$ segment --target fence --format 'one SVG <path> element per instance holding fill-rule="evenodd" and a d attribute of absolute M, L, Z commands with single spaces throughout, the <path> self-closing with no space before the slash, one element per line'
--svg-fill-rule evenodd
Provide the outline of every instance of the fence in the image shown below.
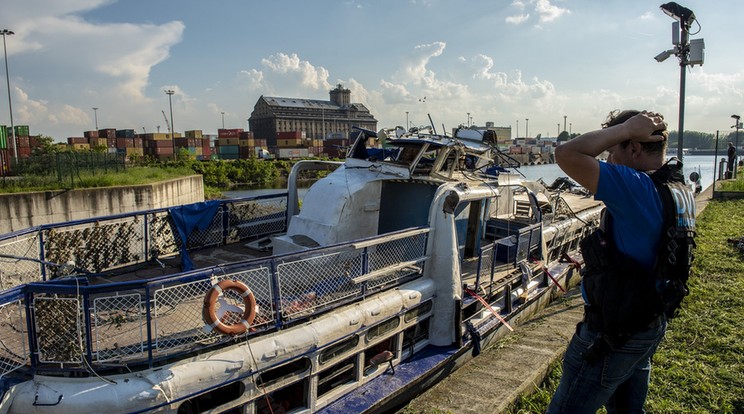
<path fill-rule="evenodd" d="M 92 272 L 144 261 L 163 254 L 177 252 L 180 246 L 164 210 L 108 218 L 96 222 L 88 221 L 41 227 L 29 233 L 6 235 L 0 242 L 5 264 L 1 275 L 4 283 L 22 282 L 0 293 L 0 378 L 18 369 L 49 373 L 77 371 L 81 373 L 128 369 L 138 366 L 149 366 L 174 357 L 224 345 L 236 340 L 205 328 L 202 318 L 202 307 L 205 293 L 220 280 L 233 279 L 245 283 L 255 295 L 258 311 L 247 336 L 281 328 L 290 323 L 395 286 L 422 275 L 428 228 L 410 229 L 352 243 L 309 250 L 304 252 L 252 260 L 150 279 L 103 283 L 92 277 L 58 277 L 61 267 L 52 264 L 50 260 L 69 260 Z M 206 230 L 189 238 L 187 246 L 191 249 L 284 230 L 285 217 L 278 207 L 286 208 L 286 195 L 223 202 L 215 219 Z M 225 300 L 232 303 L 243 301 L 226 290 Z M 38 253 L 36 260 L 20 260 L 22 252 L 30 258 Z M 70 256 L 58 256 L 68 251 Z"/>
<path fill-rule="evenodd" d="M 29 176 L 52 177 L 62 186 L 68 188 L 74 188 L 82 182 L 81 172 L 90 175 L 101 175 L 126 170 L 126 154 L 115 153 L 81 152 L 72 151 L 52 154 L 34 155 L 28 158 L 20 158 L 14 163 L 12 170 L 16 176 Z"/>

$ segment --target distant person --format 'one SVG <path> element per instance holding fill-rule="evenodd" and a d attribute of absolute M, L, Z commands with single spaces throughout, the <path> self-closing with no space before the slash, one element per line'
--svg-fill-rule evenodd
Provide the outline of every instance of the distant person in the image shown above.
<path fill-rule="evenodd" d="M 736 149 L 733 143 L 729 141 L 728 145 L 728 149 L 727 151 L 728 161 L 726 175 L 726 179 L 732 179 L 735 167 Z"/>
<path fill-rule="evenodd" d="M 663 263 L 670 258 L 661 252 L 660 243 L 670 243 L 663 235 L 664 223 L 675 222 L 668 217 L 684 205 L 683 214 L 676 216 L 681 223 L 694 227 L 694 202 L 688 207 L 692 197 L 681 173 L 681 164 L 674 161 L 664 164 L 668 133 L 663 116 L 654 112 L 625 111 L 611 113 L 602 129 L 583 134 L 557 147 L 555 153 L 556 162 L 568 176 L 586 188 L 605 204 L 602 230 L 597 230 L 580 243 L 585 262 L 581 288 L 585 304 L 583 321 L 578 324 L 564 357 L 562 377 L 547 413 L 593 414 L 604 405 L 609 413 L 642 413 L 648 390 L 652 357 L 664 336 L 667 324 L 667 302 L 657 290 L 657 280 L 667 283 L 669 279 L 657 279 L 660 275 L 671 274 Z M 604 151 L 610 152 L 606 163 L 595 158 Z M 675 205 L 670 189 L 685 203 Z"/>

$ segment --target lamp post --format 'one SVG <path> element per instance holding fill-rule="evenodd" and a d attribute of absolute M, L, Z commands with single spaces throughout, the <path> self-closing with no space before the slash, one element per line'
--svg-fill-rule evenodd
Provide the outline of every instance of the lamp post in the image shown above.
<path fill-rule="evenodd" d="M 470 112 L 467 112 L 467 125 L 469 128 L 470 124 Z"/>
<path fill-rule="evenodd" d="M 221 112 L 222 120 L 222 129 L 225 129 L 224 114 L 226 113 L 224 112 L 225 111 Z"/>
<path fill-rule="evenodd" d="M 694 13 L 690 10 L 674 2 L 671 2 L 660 5 L 660 9 L 666 14 L 676 20 L 672 26 L 672 41 L 674 48 L 662 52 L 655 57 L 658 62 L 662 62 L 673 54 L 678 57 L 680 66 L 679 120 L 678 129 L 677 158 L 682 160 L 683 156 L 683 146 L 685 94 L 686 70 L 686 66 L 693 66 L 697 64 L 703 65 L 703 56 L 704 44 L 703 39 L 696 39 L 690 42 L 689 37 L 689 30 L 692 24 L 696 19 Z"/>
<path fill-rule="evenodd" d="M 174 126 L 172 106 L 172 96 L 174 93 L 174 91 L 169 89 L 164 91 L 168 95 L 170 112 L 170 131 L 173 150 L 173 156 L 174 162 L 176 159 L 176 153 L 177 153 L 175 144 L 174 135 Z"/>
<path fill-rule="evenodd" d="M 11 92 L 9 80 L 9 75 L 7 53 L 6 39 L 6 35 L 12 35 L 15 33 L 13 31 L 6 29 L 2 29 L 1 33 L 3 37 L 4 54 L 5 62 L 6 79 L 8 92 L 8 98 L 10 118 L 10 142 L 13 152 L 14 161 L 17 162 L 18 160 L 17 148 L 15 138 L 15 132 L 13 120 L 13 115 L 11 97 Z"/>
<path fill-rule="evenodd" d="M 409 111 L 404 112 L 406 113 L 406 130 L 408 130 L 409 126 Z"/>
<path fill-rule="evenodd" d="M 97 113 L 98 107 L 93 107 L 94 114 L 95 126 L 95 130 L 98 130 Z"/>
<path fill-rule="evenodd" d="M 528 138 L 529 137 L 528 128 L 528 124 L 529 118 L 526 118 L 525 120 L 526 124 L 525 129 L 526 127 L 525 132 L 526 130 L 525 134 L 525 138 Z"/>
<path fill-rule="evenodd" d="M 560 134 L 560 123 L 558 123 L 557 126 L 557 136 L 561 135 Z"/>
<path fill-rule="evenodd" d="M 518 138 L 519 132 L 519 121 L 517 118 L 516 123 L 516 132 L 515 139 Z"/>
<path fill-rule="evenodd" d="M 565 115 L 563 116 L 564 120 L 564 124 L 563 129 L 565 131 L 567 131 L 566 126 L 567 116 Z"/>

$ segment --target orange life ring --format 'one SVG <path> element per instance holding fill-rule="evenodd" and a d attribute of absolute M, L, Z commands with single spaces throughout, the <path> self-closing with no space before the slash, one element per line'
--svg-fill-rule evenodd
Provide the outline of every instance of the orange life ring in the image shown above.
<path fill-rule="evenodd" d="M 256 314 L 256 301 L 255 296 L 246 284 L 236 280 L 223 280 L 211 287 L 204 297 L 203 309 L 202 313 L 203 319 L 209 330 L 213 329 L 220 333 L 227 335 L 238 335 L 244 333 L 254 321 Z M 217 314 L 216 304 L 220 296 L 227 290 L 233 290 L 240 294 L 243 300 L 244 308 L 241 321 L 237 323 L 228 325 L 223 322 Z"/>

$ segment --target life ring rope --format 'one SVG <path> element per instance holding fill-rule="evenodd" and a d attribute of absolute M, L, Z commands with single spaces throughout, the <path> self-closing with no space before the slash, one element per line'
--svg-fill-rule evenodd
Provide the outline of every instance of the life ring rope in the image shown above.
<path fill-rule="evenodd" d="M 255 295 L 245 283 L 237 280 L 222 280 L 211 287 L 205 295 L 203 305 L 202 314 L 205 325 L 205 331 L 210 332 L 213 330 L 219 333 L 227 335 L 239 335 L 244 333 L 249 329 L 255 318 L 257 313 L 257 309 Z M 237 306 L 234 306 L 242 311 L 241 319 L 238 323 L 228 324 L 224 323 L 221 317 L 217 315 L 217 303 L 221 301 L 223 305 L 225 300 L 218 300 L 228 291 L 234 291 L 242 297 L 243 305 L 243 309 Z"/>

